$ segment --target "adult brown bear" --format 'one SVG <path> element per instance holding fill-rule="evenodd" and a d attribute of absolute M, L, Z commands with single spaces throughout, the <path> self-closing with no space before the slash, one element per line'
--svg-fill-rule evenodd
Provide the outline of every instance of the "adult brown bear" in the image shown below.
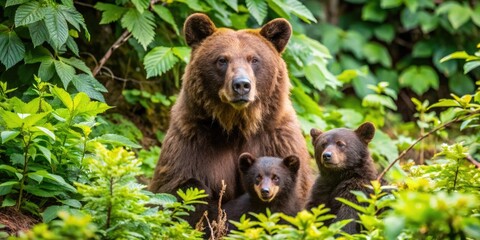
<path fill-rule="evenodd" d="M 192 49 L 190 61 L 185 70 L 182 88 L 176 103 L 172 108 L 170 125 L 163 143 L 161 155 L 156 167 L 149 189 L 154 192 L 174 193 L 185 181 L 193 179 L 199 183 L 197 185 L 206 187 L 212 201 L 218 200 L 223 179 L 228 187 L 222 199 L 226 202 L 244 193 L 240 180 L 237 159 L 242 152 L 249 152 L 256 156 L 271 156 L 283 158 L 293 154 L 298 155 L 301 160 L 299 174 L 300 196 L 305 201 L 312 182 L 312 175 L 309 166 L 309 155 L 306 148 L 306 144 L 289 97 L 290 84 L 286 67 L 281 55 L 291 35 L 291 26 L 285 19 L 274 19 L 259 29 L 246 29 L 237 31 L 225 28 L 217 28 L 207 15 L 201 14 L 194 14 L 188 17 L 184 25 L 184 31 L 187 43 Z"/>

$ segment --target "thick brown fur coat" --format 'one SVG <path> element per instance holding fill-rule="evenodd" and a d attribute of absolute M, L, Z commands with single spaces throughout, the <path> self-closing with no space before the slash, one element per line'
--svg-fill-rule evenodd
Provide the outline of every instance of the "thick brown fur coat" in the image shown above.
<path fill-rule="evenodd" d="M 237 161 L 240 153 L 249 152 L 257 156 L 272 156 L 282 158 L 294 154 L 300 157 L 300 166 L 298 183 L 300 191 L 298 195 L 305 201 L 312 182 L 312 174 L 308 164 L 309 157 L 296 115 L 289 97 L 290 84 L 286 67 L 281 55 L 291 35 L 291 26 L 285 19 L 274 19 L 260 29 L 235 30 L 224 28 L 216 28 L 212 21 L 204 14 L 193 14 L 186 20 L 184 28 L 187 44 L 192 47 L 191 58 L 183 76 L 183 85 L 176 103 L 172 108 L 170 125 L 163 143 L 161 155 L 155 170 L 149 189 L 154 192 L 174 193 L 186 180 L 197 179 L 211 195 L 211 201 L 218 201 L 223 179 L 228 187 L 223 197 L 224 202 L 235 198 L 244 192 L 241 184 Z M 248 93 L 238 91 L 233 86 L 238 79 L 247 79 L 249 84 L 244 86 Z"/>

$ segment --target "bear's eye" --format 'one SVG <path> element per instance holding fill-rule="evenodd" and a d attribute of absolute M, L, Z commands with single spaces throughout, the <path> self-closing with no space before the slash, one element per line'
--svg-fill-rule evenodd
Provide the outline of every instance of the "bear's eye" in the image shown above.
<path fill-rule="evenodd" d="M 341 147 L 345 147 L 346 146 L 345 142 L 342 141 L 338 141 L 336 142 L 337 146 Z"/>
<path fill-rule="evenodd" d="M 255 179 L 257 183 L 261 182 L 262 180 L 262 176 L 257 176 Z"/>
<path fill-rule="evenodd" d="M 278 176 L 274 175 L 272 178 L 272 179 L 274 183 L 278 183 L 280 179 L 279 178 Z"/>
<path fill-rule="evenodd" d="M 217 59 L 217 62 L 218 66 L 222 67 L 228 64 L 228 62 L 227 58 L 223 57 L 221 57 Z"/>
<path fill-rule="evenodd" d="M 259 59 L 255 57 L 254 56 L 251 60 L 251 64 L 257 64 L 259 61 Z"/>

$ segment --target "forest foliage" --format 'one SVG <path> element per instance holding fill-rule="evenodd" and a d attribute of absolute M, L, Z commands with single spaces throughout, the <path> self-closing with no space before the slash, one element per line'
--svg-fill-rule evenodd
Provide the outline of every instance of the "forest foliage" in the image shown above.
<path fill-rule="evenodd" d="M 39 222 L 11 239 L 113 239 L 202 238 L 202 232 L 193 228 L 181 218 L 205 197 L 205 192 L 192 189 L 178 193 L 180 200 L 169 194 L 153 194 L 145 190 L 145 179 L 151 177 L 168 121 L 168 110 L 175 101 L 181 82 L 182 71 L 189 59 L 190 52 L 181 33 L 182 24 L 188 15 L 195 12 L 206 12 L 217 25 L 237 29 L 258 27 L 276 17 L 287 18 L 295 30 L 283 56 L 287 64 L 292 84 L 291 97 L 306 138 L 312 127 L 328 130 L 337 127 L 354 128 L 364 121 L 371 121 L 380 129 L 370 146 L 374 159 L 393 186 L 382 186 L 372 181 L 373 194 L 354 193 L 363 206 L 340 199 L 358 211 L 363 232 L 351 236 L 340 229 L 348 220 L 325 226 L 322 222 L 333 217 L 323 205 L 292 217 L 277 213 L 251 214 L 236 223 L 238 229 L 227 236 L 214 235 L 228 239 L 330 239 L 342 237 L 349 239 L 480 239 L 480 124 L 480 3 L 476 1 L 392 0 L 301 1 L 297 0 L 152 0 L 79 1 L 65 0 L 0 0 L 0 165 L 0 212 L 10 208 Z M 0 238 L 9 236 L 13 228 L 0 220 Z"/>

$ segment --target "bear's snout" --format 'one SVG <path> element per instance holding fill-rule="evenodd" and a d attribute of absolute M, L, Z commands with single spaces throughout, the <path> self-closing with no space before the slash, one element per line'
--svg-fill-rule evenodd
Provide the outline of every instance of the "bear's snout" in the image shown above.
<path fill-rule="evenodd" d="M 267 198 L 270 196 L 270 189 L 267 187 L 265 187 L 261 189 L 261 193 L 262 197 Z"/>
<path fill-rule="evenodd" d="M 322 154 L 322 158 L 325 163 L 330 163 L 332 159 L 332 154 L 333 156 L 332 152 L 325 152 Z"/>
<path fill-rule="evenodd" d="M 234 92 L 240 96 L 248 95 L 251 89 L 251 82 L 248 78 L 244 76 L 240 76 L 240 77 L 235 78 L 232 83 L 232 88 Z"/>

